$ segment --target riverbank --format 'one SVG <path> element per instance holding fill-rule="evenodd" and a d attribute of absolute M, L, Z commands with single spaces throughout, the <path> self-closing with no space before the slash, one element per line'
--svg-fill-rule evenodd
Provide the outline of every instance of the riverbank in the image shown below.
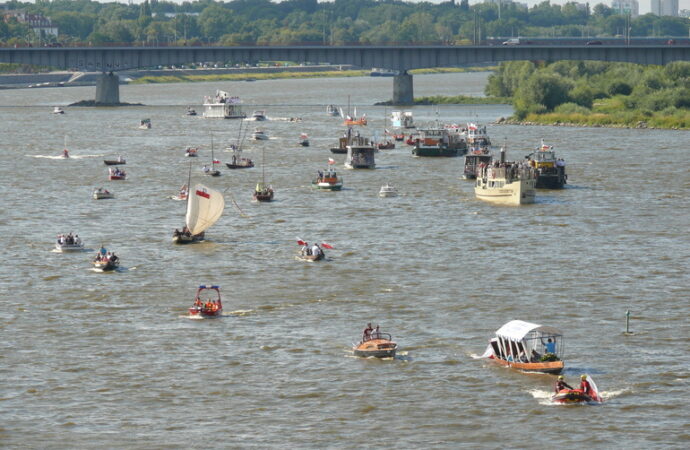
<path fill-rule="evenodd" d="M 517 120 L 510 118 L 501 118 L 495 124 L 509 124 L 514 125 L 537 126 L 580 127 L 603 128 L 646 129 L 657 129 L 686 130 L 690 129 L 690 114 L 684 117 L 664 117 L 646 116 L 641 113 L 630 118 L 626 117 L 622 114 L 593 114 L 589 115 L 571 114 L 567 115 L 554 113 L 541 115 L 531 114 L 527 116 L 524 120 Z"/>

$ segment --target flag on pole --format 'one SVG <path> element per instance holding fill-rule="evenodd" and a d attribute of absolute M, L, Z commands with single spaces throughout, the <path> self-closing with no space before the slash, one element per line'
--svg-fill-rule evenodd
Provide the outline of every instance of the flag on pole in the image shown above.
<path fill-rule="evenodd" d="M 214 159 L 213 160 L 213 164 L 220 164 L 221 162 L 220 160 Z"/>
<path fill-rule="evenodd" d="M 322 242 L 321 246 L 327 249 L 334 249 L 334 247 L 332 245 L 325 242 Z"/>
<path fill-rule="evenodd" d="M 331 165 L 335 164 L 337 162 L 334 159 L 330 158 L 328 160 L 328 164 Z"/>
<path fill-rule="evenodd" d="M 307 242 L 302 240 L 302 239 L 298 237 L 297 240 L 298 245 L 305 246 L 303 245 L 307 245 Z"/>

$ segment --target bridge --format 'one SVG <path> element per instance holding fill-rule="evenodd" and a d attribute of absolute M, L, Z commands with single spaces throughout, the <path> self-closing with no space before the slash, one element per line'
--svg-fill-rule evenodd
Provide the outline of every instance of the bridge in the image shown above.
<path fill-rule="evenodd" d="M 180 65 L 195 62 L 205 62 L 228 61 L 249 63 L 261 61 L 290 61 L 299 63 L 316 62 L 353 65 L 365 68 L 377 67 L 395 70 L 400 73 L 393 78 L 393 103 L 398 105 L 411 104 L 413 100 L 413 80 L 409 70 L 421 68 L 452 67 L 520 60 L 552 62 L 562 60 L 590 60 L 662 65 L 675 61 L 690 61 L 690 45 L 584 45 L 522 44 L 515 45 L 453 46 L 449 45 L 411 46 L 263 46 L 119 47 L 82 47 L 0 48 L 0 62 L 47 66 L 68 70 L 103 72 L 97 85 L 96 104 L 110 104 L 119 103 L 119 79 L 113 72 L 159 66 Z"/>

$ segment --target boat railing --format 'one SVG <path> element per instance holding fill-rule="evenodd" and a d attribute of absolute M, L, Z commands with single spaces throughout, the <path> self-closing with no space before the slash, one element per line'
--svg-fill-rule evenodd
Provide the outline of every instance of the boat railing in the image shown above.
<path fill-rule="evenodd" d="M 365 336 L 362 341 L 363 342 L 364 342 L 377 339 L 392 340 L 392 338 L 391 334 L 382 332 L 377 332 L 373 331 L 369 336 Z"/>

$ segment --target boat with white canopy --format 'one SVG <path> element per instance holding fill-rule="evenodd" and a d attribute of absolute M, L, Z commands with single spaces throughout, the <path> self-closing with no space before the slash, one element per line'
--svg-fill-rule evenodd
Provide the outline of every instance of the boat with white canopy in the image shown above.
<path fill-rule="evenodd" d="M 201 184 L 197 184 L 189 192 L 187 199 L 187 209 L 185 221 L 185 226 L 181 231 L 176 229 L 173 234 L 173 243 L 180 244 L 184 244 L 196 242 L 204 240 L 205 231 L 213 225 L 221 217 L 225 204 L 222 193 Z"/>
<path fill-rule="evenodd" d="M 563 342 L 562 333 L 556 328 L 518 320 L 511 320 L 496 331 L 495 337 L 491 339 L 483 357 L 492 359 L 501 365 L 528 372 L 535 372 L 557 374 L 563 370 L 565 364 L 562 360 Z"/>

